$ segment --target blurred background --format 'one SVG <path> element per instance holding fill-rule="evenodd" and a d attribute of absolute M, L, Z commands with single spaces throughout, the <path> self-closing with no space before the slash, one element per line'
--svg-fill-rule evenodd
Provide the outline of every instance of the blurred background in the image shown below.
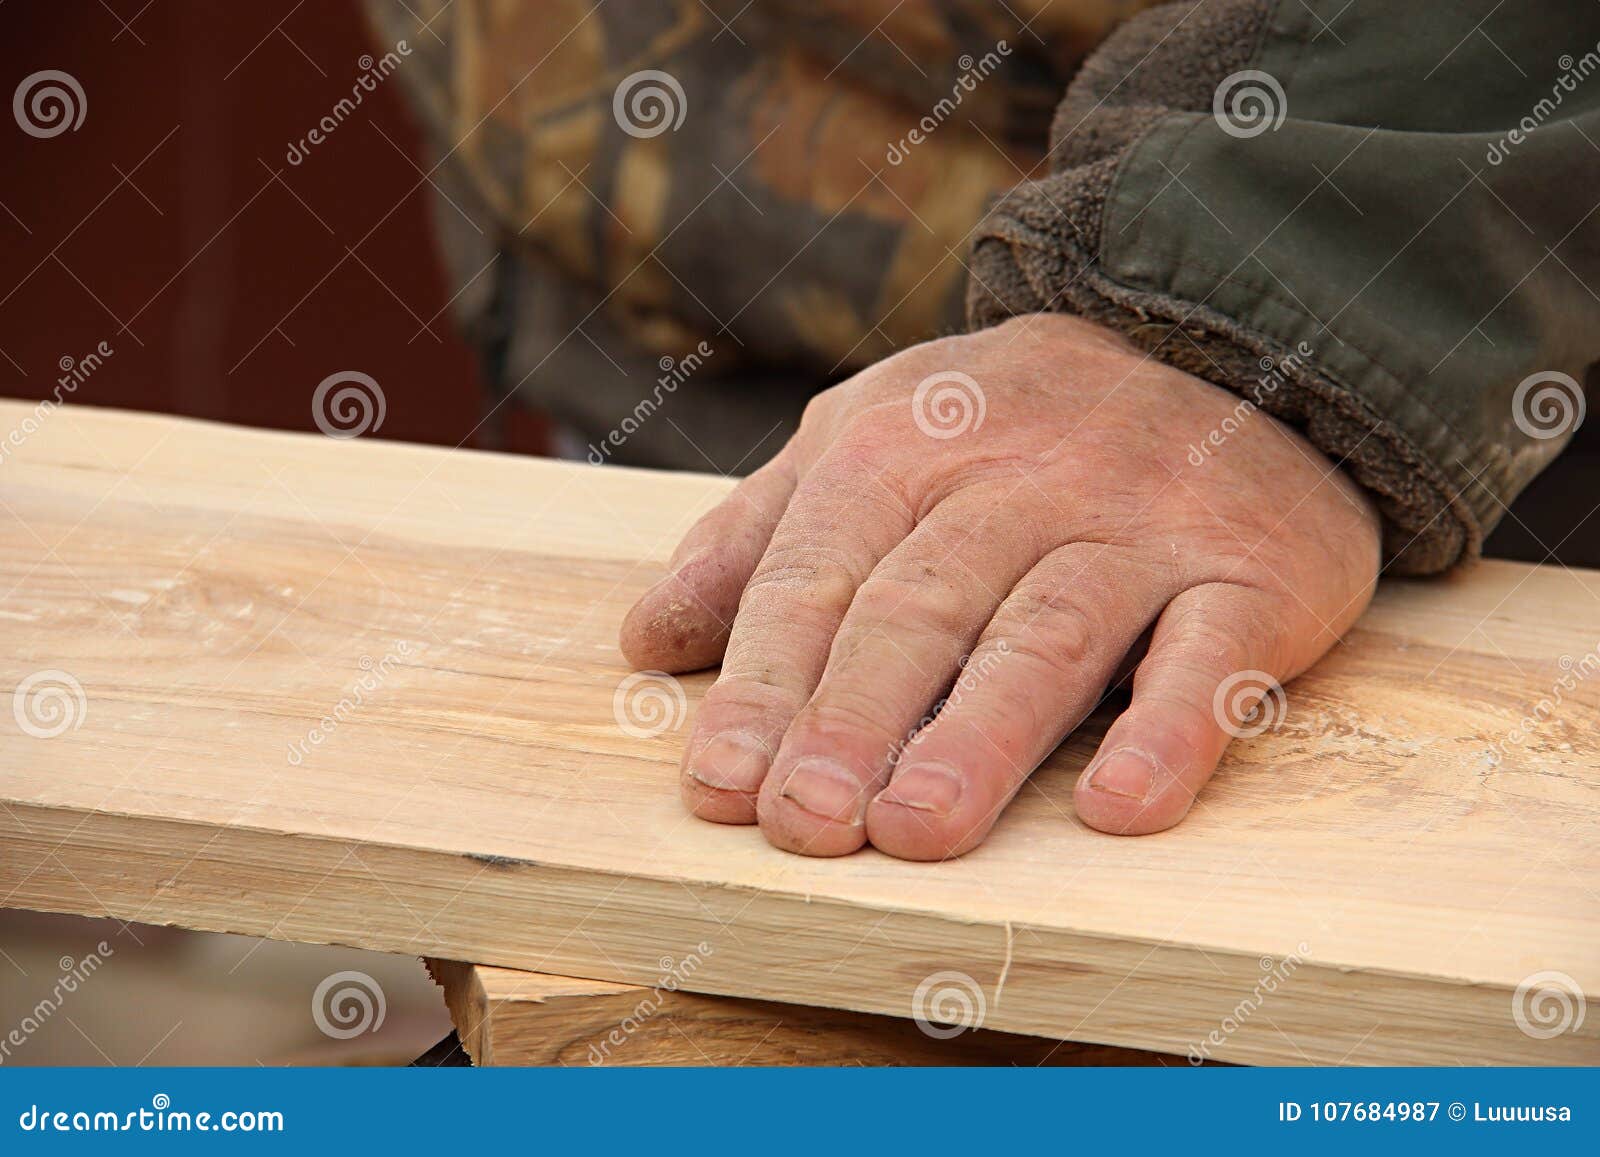
<path fill-rule="evenodd" d="M 260 0 L 246 5 L 198 0 L 14 0 L 0 6 L 0 74 L 5 94 L 45 65 L 79 79 L 89 96 L 80 129 L 43 140 L 8 130 L 0 191 L 0 394 L 38 399 L 55 385 L 62 357 L 79 358 L 105 340 L 116 352 L 72 400 L 293 430 L 313 430 L 308 390 L 335 370 L 356 367 L 381 381 L 390 404 L 380 437 L 538 452 L 546 448 L 539 420 L 508 406 L 478 429 L 487 407 L 473 355 L 455 333 L 446 306 L 458 287 L 446 286 L 431 235 L 429 182 L 400 84 L 378 84 L 329 142 L 292 167 L 286 149 L 349 91 L 372 44 L 354 0 Z"/>
<path fill-rule="evenodd" d="M 522 403 L 495 407 L 474 354 L 453 325 L 449 305 L 467 286 L 449 283 L 432 237 L 435 188 L 400 83 L 379 84 L 328 141 L 291 166 L 285 152 L 350 89 L 376 50 L 355 0 L 264 0 L 227 4 L 195 0 L 0 0 L 0 93 L 13 94 L 24 79 L 46 67 L 71 74 L 89 94 L 80 129 L 39 140 L 0 118 L 0 395 L 38 400 L 52 393 L 66 358 L 77 362 L 104 343 L 114 352 L 71 396 L 71 404 L 121 407 L 288 430 L 314 430 L 310 393 L 328 375 L 354 367 L 380 381 L 388 401 L 385 422 L 366 436 L 541 454 L 572 444 L 545 415 Z M 416 959 L 0 910 L 0 1064 L 392 1063 L 415 1057 L 449 1031 L 441 1000 Z M 1586 520 L 1600 486 L 1600 422 L 1588 423 L 1566 455 L 1524 495 L 1489 544 L 1492 555 L 1600 566 L 1600 533 Z M 319 984 L 341 971 L 367 975 L 385 996 L 382 1026 L 349 1039 L 324 1031 L 313 1012 Z M 111 950 L 84 983 L 58 1004 L 51 995 L 102 942 Z"/>

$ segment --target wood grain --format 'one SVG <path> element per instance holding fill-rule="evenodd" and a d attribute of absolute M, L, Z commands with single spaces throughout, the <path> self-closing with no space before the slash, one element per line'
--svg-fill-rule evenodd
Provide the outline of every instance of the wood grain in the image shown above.
<path fill-rule="evenodd" d="M 580 979 L 430 959 L 428 969 L 442 989 L 463 1048 L 478 1066 L 707 1066 L 738 1067 L 813 1065 L 842 1066 L 1048 1066 L 1184 1064 L 1181 1060 L 1146 1051 L 931 1024 L 927 1032 L 913 1020 L 802 1005 L 697 994 L 682 989 L 670 968 L 649 987 Z"/>
<path fill-rule="evenodd" d="M 660 734 L 645 737 L 616 695 L 629 676 L 615 648 L 615 626 L 693 518 L 727 491 L 726 481 L 385 444 L 277 434 L 65 406 L 36 420 L 30 407 L 0 404 L 0 479 L 0 689 L 49 671 L 71 675 L 85 697 L 62 734 L 45 739 L 29 698 L 0 724 L 0 903 L 319 942 L 333 942 L 649 985 L 664 958 L 709 945 L 689 989 L 908 1016 L 919 984 L 936 972 L 968 975 L 992 1029 L 1256 1062 L 1588 1062 L 1600 1061 L 1600 1015 L 1544 1040 L 1518 1028 L 1512 1001 L 1530 974 L 1559 971 L 1583 997 L 1600 990 L 1600 677 L 1600 574 L 1487 563 L 1439 582 L 1388 582 L 1349 640 L 1293 686 L 1278 729 L 1235 745 L 1193 815 L 1175 831 L 1134 840 L 1103 836 L 1075 822 L 1070 787 L 1105 720 L 1092 720 L 1036 775 L 981 850 L 951 864 L 909 865 L 871 852 L 827 862 L 779 854 L 753 830 L 701 824 L 682 814 L 674 784 L 685 719 L 710 676 L 687 678 Z M 1505 738 L 1534 712 L 1545 717 L 1514 743 Z"/>

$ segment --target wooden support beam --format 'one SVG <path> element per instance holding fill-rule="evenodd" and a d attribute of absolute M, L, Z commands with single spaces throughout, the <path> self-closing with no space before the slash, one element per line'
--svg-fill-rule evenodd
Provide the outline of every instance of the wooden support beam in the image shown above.
<path fill-rule="evenodd" d="M 1185 1064 L 1181 1058 L 1115 1046 L 1051 1041 L 1037 1037 L 930 1023 L 925 1027 L 910 1019 L 774 1002 L 695 994 L 678 987 L 669 970 L 651 987 L 594 981 L 432 959 L 425 963 L 440 985 L 464 1049 L 479 1066 L 747 1066 L 818 1065 L 903 1066 L 1061 1066 Z"/>

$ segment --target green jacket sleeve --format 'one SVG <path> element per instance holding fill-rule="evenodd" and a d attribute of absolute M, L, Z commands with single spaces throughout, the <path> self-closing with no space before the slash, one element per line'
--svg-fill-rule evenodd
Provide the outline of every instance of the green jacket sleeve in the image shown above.
<path fill-rule="evenodd" d="M 998 201 L 975 235 L 967 311 L 974 327 L 1045 309 L 1076 312 L 1119 329 L 1160 359 L 1228 388 L 1298 429 L 1371 492 L 1384 516 L 1387 565 L 1400 573 L 1435 573 L 1472 554 L 1518 492 L 1560 451 L 1583 416 L 1585 379 L 1600 352 L 1600 7 L 1588 0 L 1503 5 L 1487 0 L 1398 5 L 1388 0 L 1213 0 L 1165 5 L 1128 21 L 1084 66 L 1055 115 L 1048 177 L 1020 186 Z M 1225 436 L 1189 448 L 1191 463 L 1228 455 Z"/>

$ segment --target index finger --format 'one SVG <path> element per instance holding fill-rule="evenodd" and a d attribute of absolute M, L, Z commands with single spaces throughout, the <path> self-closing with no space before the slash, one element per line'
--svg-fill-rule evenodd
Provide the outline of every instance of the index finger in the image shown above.
<path fill-rule="evenodd" d="M 685 801 L 698 816 L 720 822 L 752 823 L 756 817 L 756 796 L 787 728 L 818 685 L 836 632 L 859 586 L 881 559 L 912 531 L 915 514 L 890 482 L 872 477 L 858 453 L 828 453 L 799 484 L 746 588 L 730 635 L 721 675 L 702 701 L 685 755 L 682 784 Z"/>

